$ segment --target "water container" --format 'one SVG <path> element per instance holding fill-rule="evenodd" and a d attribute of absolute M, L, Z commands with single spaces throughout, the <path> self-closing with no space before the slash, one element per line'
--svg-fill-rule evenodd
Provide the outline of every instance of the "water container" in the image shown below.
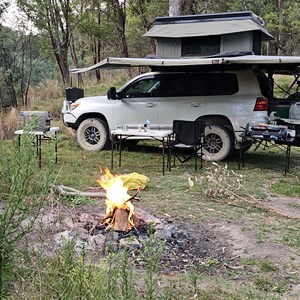
<path fill-rule="evenodd" d="M 296 102 L 296 103 L 291 105 L 289 112 L 289 119 L 295 119 L 300 120 L 300 102 Z"/>
<path fill-rule="evenodd" d="M 147 128 L 149 131 L 150 129 L 150 120 L 148 119 L 146 120 Z"/>

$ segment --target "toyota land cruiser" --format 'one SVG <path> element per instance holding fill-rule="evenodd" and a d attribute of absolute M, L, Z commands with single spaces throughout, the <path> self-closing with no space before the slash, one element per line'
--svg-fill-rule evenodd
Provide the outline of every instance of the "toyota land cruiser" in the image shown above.
<path fill-rule="evenodd" d="M 247 123 L 254 121 L 266 121 L 267 115 L 267 100 L 262 94 L 256 74 L 250 69 L 237 70 L 201 72 L 153 72 L 140 75 L 130 81 L 118 90 L 110 88 L 106 96 L 83 97 L 74 101 L 65 99 L 62 110 L 64 123 L 77 131 L 77 141 L 82 148 L 88 150 L 101 150 L 108 146 L 110 135 L 110 131 L 121 125 L 125 124 L 130 128 L 137 128 L 139 124 L 144 124 L 145 120 L 150 120 L 152 129 L 170 129 L 174 119 L 191 120 L 206 120 L 206 130 L 205 159 L 215 161 L 222 160 L 230 156 L 235 148 L 239 148 L 241 140 L 240 134 Z"/>

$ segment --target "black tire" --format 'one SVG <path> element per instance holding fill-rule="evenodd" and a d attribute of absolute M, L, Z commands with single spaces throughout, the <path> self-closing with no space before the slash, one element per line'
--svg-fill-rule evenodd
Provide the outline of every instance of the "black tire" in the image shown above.
<path fill-rule="evenodd" d="M 92 151 L 97 151 L 102 150 L 107 148 L 109 143 L 109 138 L 108 127 L 105 121 L 98 119 L 94 118 L 90 118 L 81 122 L 77 130 L 77 141 L 81 148 L 85 150 Z"/>
<path fill-rule="evenodd" d="M 225 159 L 229 157 L 232 153 L 234 149 L 234 137 L 232 132 L 231 132 L 225 127 L 217 125 L 207 125 L 205 131 L 205 144 L 203 152 L 204 154 L 203 159 L 209 161 L 220 161 Z"/>

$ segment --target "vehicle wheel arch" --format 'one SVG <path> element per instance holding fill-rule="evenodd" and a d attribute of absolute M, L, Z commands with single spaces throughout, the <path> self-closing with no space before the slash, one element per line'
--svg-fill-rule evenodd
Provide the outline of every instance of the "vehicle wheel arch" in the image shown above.
<path fill-rule="evenodd" d="M 205 121 L 206 125 L 218 125 L 226 127 L 228 130 L 233 131 L 233 127 L 231 122 L 228 117 L 227 117 L 223 115 L 206 115 L 198 118 L 197 120 Z"/>
<path fill-rule="evenodd" d="M 234 132 L 233 127 L 230 121 L 227 117 L 220 115 L 207 115 L 196 119 L 199 120 L 204 120 L 206 124 L 206 143 L 214 142 L 213 143 L 217 142 L 217 137 L 219 141 L 220 139 L 219 145 L 215 148 L 210 144 L 205 146 L 204 153 L 204 159 L 210 161 L 220 161 L 225 159 L 231 155 L 235 147 L 236 140 Z"/>
<path fill-rule="evenodd" d="M 82 123 L 85 120 L 91 118 L 99 119 L 104 121 L 104 123 L 105 121 L 109 129 L 109 127 L 108 122 L 106 118 L 103 114 L 99 113 L 87 113 L 82 115 L 77 119 L 76 124 L 76 130 L 79 126 L 81 122 Z"/>

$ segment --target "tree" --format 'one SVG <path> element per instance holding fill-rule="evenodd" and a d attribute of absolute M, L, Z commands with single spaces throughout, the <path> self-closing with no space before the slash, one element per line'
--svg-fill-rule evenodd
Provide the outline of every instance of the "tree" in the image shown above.
<path fill-rule="evenodd" d="M 127 25 L 126 34 L 128 43 L 130 50 L 131 55 L 135 57 L 143 57 L 149 54 L 154 54 L 156 47 L 154 39 L 142 36 L 153 26 L 156 17 L 168 15 L 169 0 L 129 0 L 128 3 Z"/>
<path fill-rule="evenodd" d="M 182 15 L 183 11 L 183 0 L 169 0 L 169 16 L 177 16 Z"/>
<path fill-rule="evenodd" d="M 42 33 L 46 33 L 51 43 L 54 55 L 59 67 L 62 78 L 65 85 L 70 85 L 70 77 L 68 57 L 71 38 L 73 28 L 72 19 L 72 9 L 70 0 L 34 0 L 30 1 L 24 0 L 17 0 L 20 7 L 34 24 Z"/>
<path fill-rule="evenodd" d="M 115 25 L 117 36 L 117 41 L 120 41 L 121 49 L 120 53 L 122 57 L 128 57 L 129 53 L 126 35 L 125 33 L 126 29 L 126 0 L 121 1 L 117 0 L 107 0 L 105 1 L 104 1 L 106 5 L 106 13 L 111 22 L 113 22 Z"/>
<path fill-rule="evenodd" d="M 10 102 L 9 105 L 17 108 L 17 97 L 14 82 L 15 82 L 13 74 L 13 70 L 15 63 L 15 53 L 12 52 L 11 49 L 16 49 L 14 43 L 10 36 L 13 32 L 1 25 L 0 26 L 0 70 L 2 69 L 4 75 L 4 79 L 6 86 L 6 90 L 8 94 Z M 2 107 L 7 106 L 6 103 L 2 103 Z M 1 92 L 0 95 L 1 97 Z"/>

